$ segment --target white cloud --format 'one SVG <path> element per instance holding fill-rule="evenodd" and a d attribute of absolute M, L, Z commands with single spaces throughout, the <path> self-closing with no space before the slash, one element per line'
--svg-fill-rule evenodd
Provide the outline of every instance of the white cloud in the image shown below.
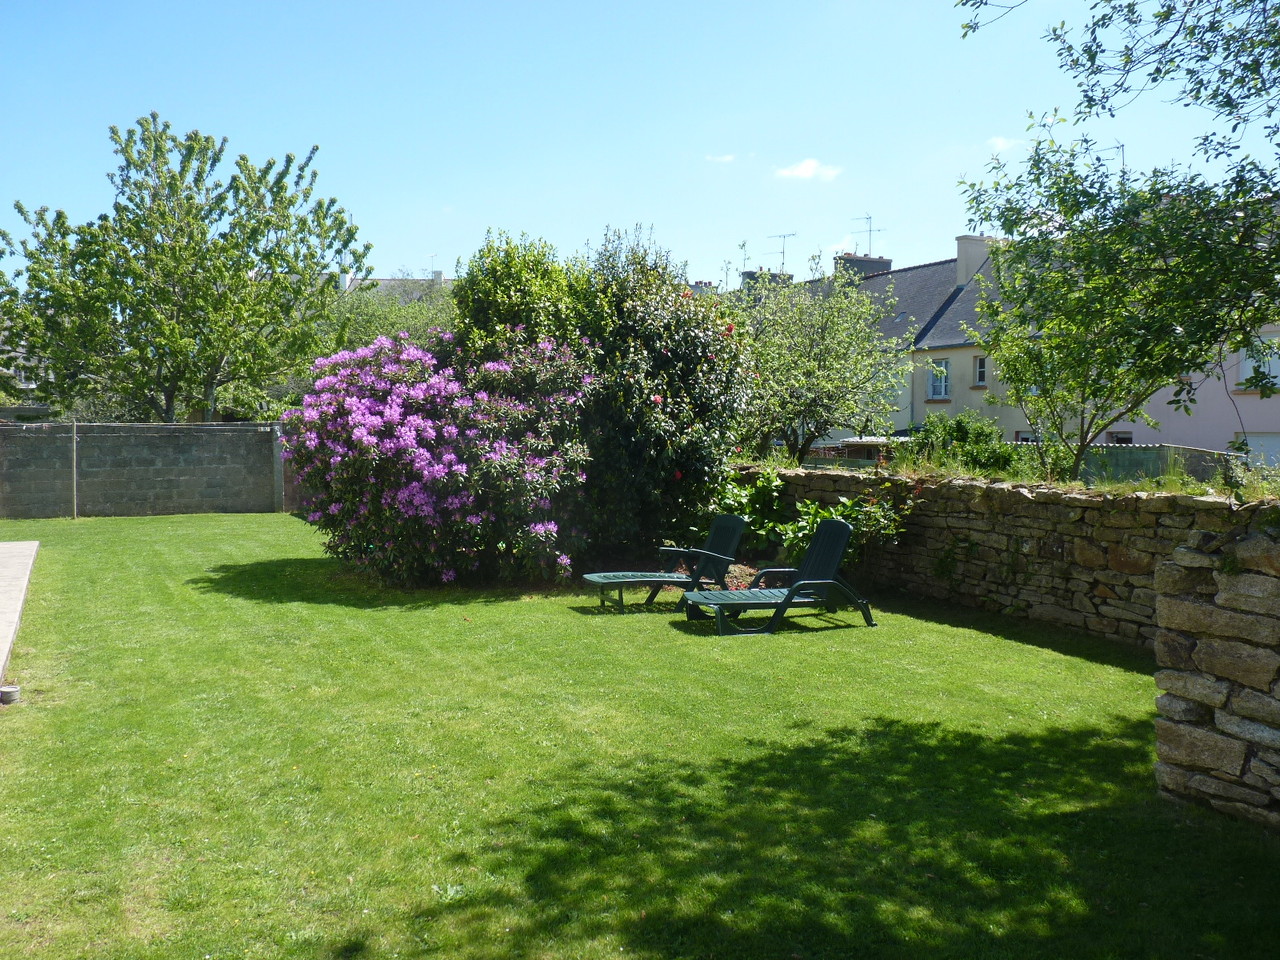
<path fill-rule="evenodd" d="M 707 155 L 705 158 L 708 162 L 724 164 L 731 163 L 736 159 L 734 154 L 727 154 L 723 155 Z"/>
<path fill-rule="evenodd" d="M 987 146 L 991 148 L 995 153 L 1001 153 L 1021 147 L 1025 145 L 1026 141 L 1022 139 L 1012 139 L 1000 136 L 994 136 L 987 141 Z"/>
<path fill-rule="evenodd" d="M 782 178 L 805 179 L 816 179 L 824 181 L 831 181 L 842 172 L 841 168 L 821 163 L 817 160 L 812 158 L 807 158 L 791 166 L 777 170 L 775 175 Z"/>

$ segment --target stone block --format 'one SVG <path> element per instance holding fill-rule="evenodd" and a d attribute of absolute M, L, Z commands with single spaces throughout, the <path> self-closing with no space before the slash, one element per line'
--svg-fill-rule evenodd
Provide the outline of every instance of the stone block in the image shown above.
<path fill-rule="evenodd" d="M 1158 761 L 1154 766 L 1156 779 L 1159 786 L 1165 790 L 1180 794 L 1188 793 L 1187 783 L 1193 775 L 1187 770 Z"/>
<path fill-rule="evenodd" d="M 1200 670 L 1211 675 L 1237 681 L 1255 689 L 1269 692 L 1280 670 L 1280 656 L 1274 651 L 1231 641 L 1205 638 L 1199 641 L 1191 657 Z"/>
<path fill-rule="evenodd" d="M 1199 673 L 1191 673 L 1174 670 L 1160 670 L 1155 673 L 1154 680 L 1158 688 L 1174 695 L 1214 707 L 1221 707 L 1225 705 L 1231 690 L 1231 684 L 1225 681 L 1205 676 Z"/>
<path fill-rule="evenodd" d="M 1262 783 L 1266 784 L 1268 789 L 1280 786 L 1280 768 L 1255 756 L 1248 764 L 1248 774 Z"/>
<path fill-rule="evenodd" d="M 1096 617 L 1087 617 L 1085 623 L 1085 629 L 1092 633 L 1107 636 L 1112 636 L 1117 633 L 1119 626 L 1119 622 L 1112 619 L 1102 618 Z"/>
<path fill-rule="evenodd" d="M 1155 637 L 1155 652 L 1158 665 L 1165 668 L 1184 671 L 1197 669 L 1192 656 L 1196 643 L 1194 639 L 1172 631 L 1160 630 Z"/>
<path fill-rule="evenodd" d="M 1209 721 L 1212 717 L 1212 708 L 1206 704 L 1183 698 L 1170 693 L 1166 693 L 1157 697 L 1156 704 L 1159 714 L 1168 719 L 1181 722 L 1201 725 Z"/>
<path fill-rule="evenodd" d="M 1248 742 L 1273 749 L 1280 748 L 1280 729 L 1255 721 L 1239 717 L 1222 708 L 1215 711 L 1215 724 L 1218 729 Z"/>
<path fill-rule="evenodd" d="M 1280 578 L 1256 573 L 1228 574 L 1218 571 L 1213 575 L 1218 589 L 1214 601 L 1223 606 L 1249 611 L 1267 616 L 1280 618 Z"/>
<path fill-rule="evenodd" d="M 1205 588 L 1217 589 L 1212 580 L 1210 567 L 1185 567 L 1181 564 L 1170 561 L 1156 564 L 1156 592 L 1167 595 L 1195 594 Z"/>
<path fill-rule="evenodd" d="M 1255 789 L 1241 784 L 1230 783 L 1202 774 L 1197 774 L 1188 778 L 1186 785 L 1188 791 L 1194 793 L 1210 797 L 1215 797 L 1240 803 L 1251 804 L 1258 807 L 1265 807 L 1271 802 L 1271 796 L 1269 791 Z"/>
<path fill-rule="evenodd" d="M 1160 627 L 1191 633 L 1242 639 L 1262 646 L 1275 646 L 1280 644 L 1280 619 L 1250 613 L 1228 610 L 1209 604 L 1188 600 L 1178 597 L 1160 596 L 1156 609 L 1156 622 Z"/>
<path fill-rule="evenodd" d="M 1224 800 L 1210 800 L 1212 807 L 1225 814 L 1257 822 L 1273 830 L 1280 830 L 1280 811 L 1258 807 L 1248 804 Z"/>
<path fill-rule="evenodd" d="M 1232 737 L 1198 727 L 1163 719 L 1158 717 L 1155 722 L 1157 738 L 1157 755 L 1160 760 L 1168 764 L 1197 769 L 1221 771 L 1233 777 L 1242 776 L 1248 748 L 1245 743 Z"/>
<path fill-rule="evenodd" d="M 1236 543 L 1232 551 L 1236 560 L 1242 568 L 1280 578 L 1280 542 L 1256 533 Z"/>
<path fill-rule="evenodd" d="M 1280 701 L 1269 694 L 1250 689 L 1242 688 L 1235 691 L 1229 700 L 1229 709 L 1237 715 L 1280 727 Z"/>
<path fill-rule="evenodd" d="M 1216 568 L 1218 564 L 1218 558 L 1212 555 L 1204 553 L 1192 547 L 1184 546 L 1173 549 L 1170 556 L 1171 560 L 1181 566 L 1186 567 Z"/>
<path fill-rule="evenodd" d="M 1083 628 L 1085 624 L 1084 614 L 1074 610 L 1069 610 L 1054 604 L 1042 603 L 1033 603 L 1028 611 L 1028 616 L 1032 619 L 1057 623 L 1077 628 Z"/>
<path fill-rule="evenodd" d="M 1105 567 L 1107 563 L 1107 551 L 1088 540 L 1076 540 L 1071 555 L 1081 567 Z"/>

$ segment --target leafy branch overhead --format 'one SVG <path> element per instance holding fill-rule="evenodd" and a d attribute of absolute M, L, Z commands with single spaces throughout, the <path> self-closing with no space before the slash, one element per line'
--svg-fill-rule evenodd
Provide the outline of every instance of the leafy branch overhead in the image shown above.
<path fill-rule="evenodd" d="M 1206 377 L 1225 376 L 1224 359 L 1241 350 L 1261 360 L 1268 346 L 1259 331 L 1277 319 L 1280 247 L 1273 243 L 1276 188 L 1268 170 L 1237 164 L 1231 176 L 1215 184 L 1189 172 L 1158 169 L 1145 174 L 1113 169 L 1089 140 L 1060 145 L 1046 131 L 1019 172 L 997 159 L 990 168 L 991 182 L 966 185 L 973 219 L 995 225 L 1009 240 L 993 247 L 991 277 L 980 311 L 983 323 L 970 333 L 994 360 L 1010 402 L 1022 408 L 1041 437 L 1066 449 L 1074 478 L 1088 446 L 1119 420 L 1153 420 L 1143 408 L 1159 389 L 1174 387 L 1174 406 L 1186 409 L 1195 401 L 1195 389 Z M 1259 362 L 1243 385 L 1270 396 L 1278 386 Z"/>
<path fill-rule="evenodd" d="M 109 134 L 122 163 L 109 178 L 117 194 L 111 211 L 88 223 L 73 225 L 62 210 L 16 208 L 32 231 L 31 239 L 5 245 L 26 262 L 15 274 L 22 290 L 3 311 L 4 340 L 22 344 L 21 358 L 40 398 L 64 404 L 105 395 L 115 396 L 124 414 L 136 419 L 171 421 L 193 415 L 208 417 L 221 405 L 257 406 L 266 388 L 306 365 L 323 348 L 321 329 L 343 287 L 342 277 L 363 278 L 369 246 L 358 244 L 357 229 L 335 200 L 315 196 L 314 148 L 300 161 L 292 154 L 259 166 L 241 154 L 227 182 L 218 179 L 227 144 L 194 130 L 180 138 L 154 112 L 124 132 L 113 126 Z"/>

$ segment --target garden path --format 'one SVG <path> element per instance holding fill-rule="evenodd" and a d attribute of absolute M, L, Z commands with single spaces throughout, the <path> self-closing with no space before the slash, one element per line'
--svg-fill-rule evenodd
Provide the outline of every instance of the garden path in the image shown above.
<path fill-rule="evenodd" d="M 4 676 L 13 642 L 17 632 L 28 583 L 38 546 L 37 541 L 17 541 L 13 542 L 0 542 L 0 680 Z"/>

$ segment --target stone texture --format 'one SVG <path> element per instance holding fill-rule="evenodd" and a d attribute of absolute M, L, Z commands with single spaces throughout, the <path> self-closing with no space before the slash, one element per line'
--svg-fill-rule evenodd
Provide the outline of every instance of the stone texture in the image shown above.
<path fill-rule="evenodd" d="M 1247 754 L 1247 745 L 1240 740 L 1199 727 L 1158 718 L 1155 722 L 1157 737 L 1157 756 L 1163 762 L 1183 767 L 1219 771 L 1238 778 L 1243 773 Z"/>
<path fill-rule="evenodd" d="M 1226 703 L 1231 691 L 1231 684 L 1226 681 L 1206 676 L 1200 673 L 1191 673 L 1173 670 L 1161 670 L 1156 673 L 1154 678 L 1157 688 L 1182 698 L 1205 704 L 1211 707 L 1223 707 Z"/>
<path fill-rule="evenodd" d="M 1280 577 L 1280 550 L 1275 540 L 1260 534 L 1255 534 L 1236 543 L 1232 552 L 1239 565 L 1245 569 L 1260 572 L 1275 577 Z"/>
<path fill-rule="evenodd" d="M 1196 643 L 1195 639 L 1172 631 L 1162 629 L 1156 632 L 1155 641 L 1155 650 L 1158 666 L 1178 670 L 1197 670 L 1192 656 Z"/>
<path fill-rule="evenodd" d="M 1229 708 L 1236 715 L 1263 722 L 1280 728 L 1280 701 L 1273 696 L 1250 689 L 1239 688 L 1230 697 Z"/>
<path fill-rule="evenodd" d="M 1249 804 L 1260 807 L 1266 806 L 1272 800 L 1269 791 L 1260 790 L 1237 784 L 1229 783 L 1201 773 L 1187 778 L 1186 787 L 1188 792 Z"/>
<path fill-rule="evenodd" d="M 1211 586 L 1216 589 L 1206 568 L 1187 567 L 1172 561 L 1164 561 L 1155 566 L 1155 592 L 1165 595 L 1180 595 L 1197 593 L 1203 587 Z"/>
<path fill-rule="evenodd" d="M 1215 713 L 1215 723 L 1218 729 L 1248 742 L 1275 749 L 1280 747 L 1280 729 L 1258 722 L 1238 717 L 1226 710 L 1218 709 Z"/>
<path fill-rule="evenodd" d="M 1200 639 L 1191 657 L 1200 670 L 1206 673 L 1240 682 L 1259 690 L 1269 692 L 1280 668 L 1280 655 L 1274 651 L 1228 640 Z"/>
<path fill-rule="evenodd" d="M 1222 637 L 1238 638 L 1257 644 L 1272 646 L 1280 645 L 1280 619 L 1261 615 L 1224 610 L 1212 604 L 1187 600 L 1177 597 L 1160 596 L 1156 608 L 1156 622 L 1160 627 L 1197 634 L 1211 634 Z"/>
<path fill-rule="evenodd" d="M 1202 724 L 1212 719 L 1213 715 L 1212 709 L 1209 705 L 1169 693 L 1157 697 L 1156 703 L 1157 709 L 1161 716 L 1171 720 L 1187 723 Z"/>
<path fill-rule="evenodd" d="M 1213 808 L 1227 815 L 1251 820 L 1259 823 L 1273 830 L 1280 830 L 1280 812 L 1276 809 L 1266 809 L 1247 804 L 1224 800 L 1210 800 Z"/>

